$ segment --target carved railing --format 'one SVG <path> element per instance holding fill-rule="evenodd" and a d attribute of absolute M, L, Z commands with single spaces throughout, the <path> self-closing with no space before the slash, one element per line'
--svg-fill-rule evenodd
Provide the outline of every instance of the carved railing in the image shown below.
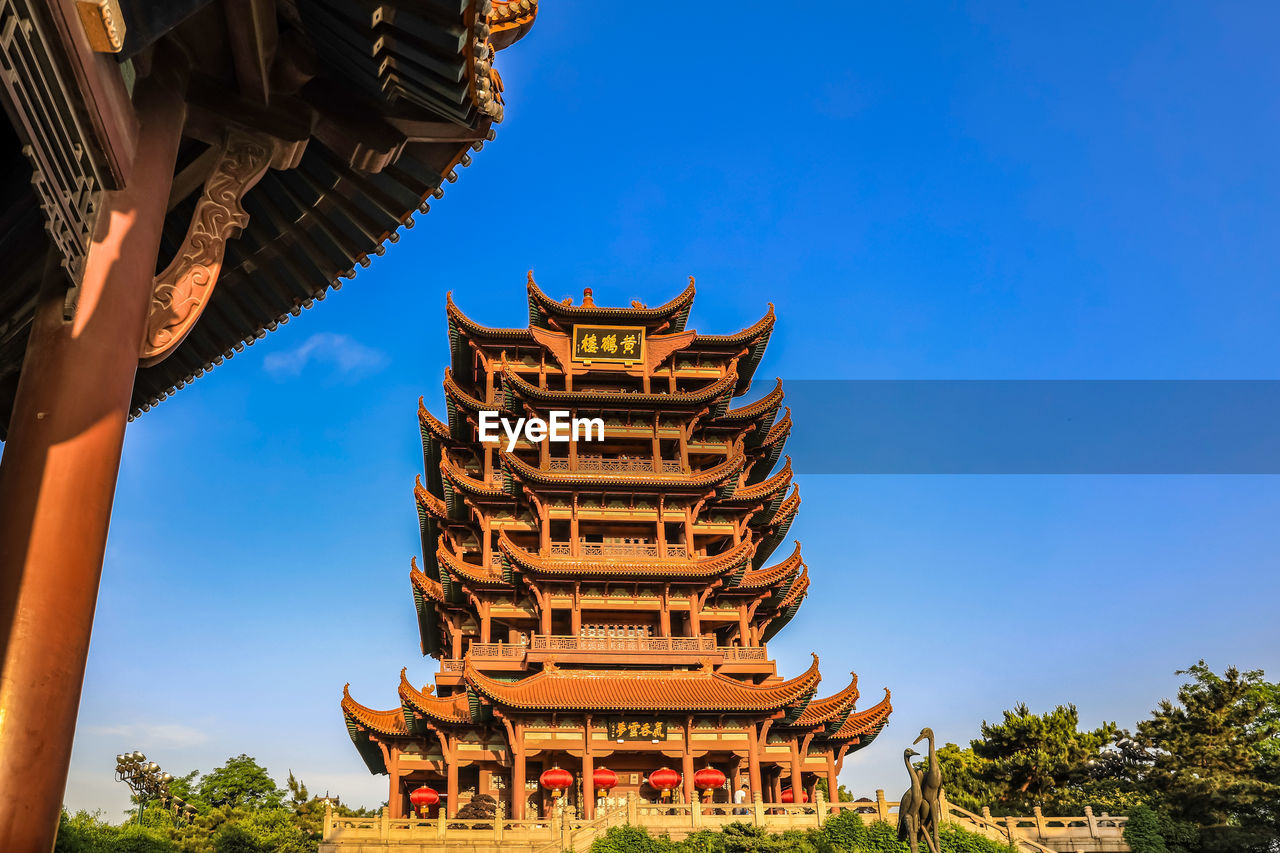
<path fill-rule="evenodd" d="M 760 661 L 767 660 L 767 650 L 763 647 L 726 647 L 723 649 L 725 662 L 748 661 Z"/>
<path fill-rule="evenodd" d="M 528 649 L 535 651 L 605 651 L 668 653 L 695 652 L 723 653 L 726 649 L 717 646 L 714 637 L 682 637 L 610 636 L 534 635 Z"/>
<path fill-rule="evenodd" d="M 428 819 L 390 818 L 386 807 L 379 816 L 355 818 L 336 816 L 326 801 L 320 853 L 336 853 L 345 849 L 358 850 L 372 841 L 421 842 L 421 850 L 466 852 L 485 843 L 498 842 L 537 853 L 586 850 L 611 827 L 626 824 L 645 827 L 653 834 L 665 833 L 678 841 L 699 830 L 717 829 L 736 822 L 750 823 L 772 833 L 820 828 L 831 815 L 844 811 L 856 811 L 869 820 L 896 821 L 898 802 L 886 800 L 881 789 L 873 801 L 828 803 L 820 791 L 812 804 L 765 804 L 757 793 L 753 802 L 740 806 L 728 803 L 647 802 L 631 792 L 617 807 L 607 809 L 602 801 L 593 819 L 579 819 L 572 807 L 557 806 L 549 815 L 520 820 L 504 817 L 501 804 L 496 818 L 464 820 L 442 816 Z M 1018 850 L 1048 853 L 1071 850 L 1128 851 L 1122 837 L 1125 817 L 1096 816 L 1086 807 L 1084 816 L 992 818 L 967 811 L 942 800 L 945 821 L 1005 844 L 1011 841 Z M 1030 837 L 1037 833 L 1043 837 L 1038 841 Z"/>
<path fill-rule="evenodd" d="M 468 653 L 472 658 L 522 660 L 527 650 L 526 646 L 522 644 L 492 643 L 471 642 L 468 647 Z"/>
<path fill-rule="evenodd" d="M 1103 851 L 1125 851 L 1129 849 L 1122 839 L 1127 817 L 1095 816 L 1091 808 L 1086 806 L 1082 816 L 1044 816 L 1039 807 L 1033 808 L 1033 816 L 992 817 L 989 808 L 983 808 L 981 816 L 946 801 L 944 792 L 941 803 L 944 819 L 965 829 L 1004 843 L 1013 843 L 1019 850 L 1047 853 L 1080 850 Z M 831 804 L 832 808 L 853 809 L 882 820 L 896 821 L 898 802 L 885 800 L 883 790 L 877 790 L 875 802 L 846 802 Z"/>
<path fill-rule="evenodd" d="M 464 661 L 460 659 L 443 659 L 440 663 L 440 668 L 442 672 L 462 672 L 464 668 Z"/>
<path fill-rule="evenodd" d="M 664 548 L 655 543 L 596 543 L 579 541 L 576 556 L 593 557 L 623 556 L 636 557 L 645 557 L 657 559 L 688 559 L 688 552 L 684 544 L 667 544 Z M 552 556 L 574 556 L 571 543 L 552 543 L 550 552 Z"/>
<path fill-rule="evenodd" d="M 679 460 L 659 460 L 658 471 L 654 469 L 653 460 L 642 458 L 609 458 L 586 456 L 579 456 L 575 465 L 571 467 L 569 459 L 550 459 L 547 467 L 549 471 L 605 473 L 646 473 L 679 474 L 684 472 Z"/>

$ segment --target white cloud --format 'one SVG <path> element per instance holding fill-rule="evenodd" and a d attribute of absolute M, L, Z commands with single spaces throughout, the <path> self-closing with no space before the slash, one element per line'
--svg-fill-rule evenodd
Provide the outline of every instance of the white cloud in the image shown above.
<path fill-rule="evenodd" d="M 297 376 L 312 362 L 330 364 L 341 376 L 377 370 L 385 364 L 387 359 L 384 353 L 361 344 L 348 335 L 333 333 L 315 333 L 293 350 L 271 353 L 264 360 L 265 370 L 279 378 Z"/>
<path fill-rule="evenodd" d="M 86 729 L 86 733 L 92 735 L 109 736 L 134 742 L 145 740 L 150 743 L 183 747 L 201 744 L 209 740 L 205 730 L 180 724 L 158 724 L 152 725 L 133 723 L 102 726 L 91 726 Z"/>

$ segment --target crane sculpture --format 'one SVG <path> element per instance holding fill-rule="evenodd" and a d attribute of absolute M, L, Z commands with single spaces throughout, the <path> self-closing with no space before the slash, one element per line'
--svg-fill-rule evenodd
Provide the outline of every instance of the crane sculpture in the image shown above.
<path fill-rule="evenodd" d="M 942 771 L 936 755 L 934 732 L 931 728 L 924 727 L 913 744 L 928 740 L 928 765 L 921 778 L 922 795 L 921 808 L 921 831 L 932 838 L 934 850 L 940 849 L 940 824 L 943 818 L 941 809 Z"/>

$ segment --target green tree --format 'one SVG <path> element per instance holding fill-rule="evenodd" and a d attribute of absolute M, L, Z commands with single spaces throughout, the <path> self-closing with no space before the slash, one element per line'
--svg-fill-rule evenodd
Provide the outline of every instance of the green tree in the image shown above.
<path fill-rule="evenodd" d="M 1280 773 L 1276 773 L 1280 748 L 1280 686 L 1267 683 L 1261 670 L 1242 672 L 1231 666 L 1219 677 L 1201 661 L 1178 674 L 1193 677 L 1179 689 L 1176 703 L 1163 699 L 1150 718 L 1139 723 L 1136 740 L 1147 752 L 1150 762 L 1144 782 L 1165 805 L 1175 821 L 1190 822 L 1200 827 L 1200 844 L 1204 851 L 1238 851 L 1261 849 L 1280 840 Z"/>
<path fill-rule="evenodd" d="M 1025 704 L 1020 704 L 1011 711 L 1005 711 L 1003 721 L 995 724 L 984 722 L 981 728 L 981 738 L 972 742 L 977 777 L 988 787 L 1001 807 L 1020 811 L 1051 802 L 1056 791 L 1085 781 L 1103 749 L 1115 741 L 1119 731 L 1115 723 L 1106 723 L 1094 730 L 1080 731 L 1078 712 L 1074 705 L 1062 706 L 1042 715 L 1033 714 Z"/>
<path fill-rule="evenodd" d="M 282 806 L 284 795 L 264 768 L 248 755 L 242 754 L 227 760 L 225 765 L 217 768 L 201 778 L 198 789 L 199 799 L 211 806 L 246 806 L 252 808 L 278 808 Z"/>

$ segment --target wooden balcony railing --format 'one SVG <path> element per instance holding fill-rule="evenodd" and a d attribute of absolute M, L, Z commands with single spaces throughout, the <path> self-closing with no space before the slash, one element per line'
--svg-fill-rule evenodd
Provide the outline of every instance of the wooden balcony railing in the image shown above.
<path fill-rule="evenodd" d="M 528 649 L 535 651 L 606 651 L 673 653 L 690 652 L 718 652 L 714 637 L 691 637 L 613 636 L 534 635 Z"/>
<path fill-rule="evenodd" d="M 667 544 L 663 549 L 656 543 L 597 543 L 580 541 L 578 545 L 577 556 L 593 557 L 600 556 L 616 556 L 645 557 L 657 559 L 688 559 L 688 550 L 684 544 Z M 551 543 L 551 556 L 574 556 L 571 543 Z"/>
<path fill-rule="evenodd" d="M 641 458 L 611 458 L 579 456 L 575 466 L 571 467 L 569 459 L 549 459 L 548 470 L 555 471 L 598 472 L 607 473 L 655 473 L 652 459 Z M 658 472 L 665 474 L 681 474 L 683 470 L 679 460 L 659 460 Z"/>

